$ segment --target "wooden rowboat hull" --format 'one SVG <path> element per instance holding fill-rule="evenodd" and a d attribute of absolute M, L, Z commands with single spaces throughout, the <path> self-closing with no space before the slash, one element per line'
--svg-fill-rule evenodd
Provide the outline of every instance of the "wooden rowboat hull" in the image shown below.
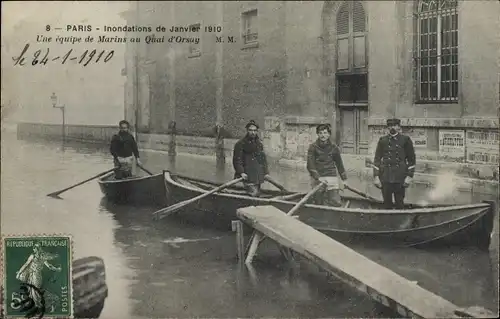
<path fill-rule="evenodd" d="M 73 262 L 73 273 L 72 271 L 73 282 L 74 318 L 99 318 L 104 307 L 105 300 L 108 296 L 108 288 L 106 282 L 105 266 L 103 260 L 98 257 L 92 256 L 79 259 Z"/>
<path fill-rule="evenodd" d="M 495 212 L 495 203 L 485 203 L 431 207 L 410 206 L 404 210 L 387 210 L 381 209 L 380 203 L 354 197 L 347 196 L 342 198 L 350 202 L 354 208 L 329 207 L 320 205 L 306 204 L 297 214 L 298 218 L 305 223 L 344 243 L 355 244 L 359 243 L 365 246 L 420 247 L 475 246 L 485 250 L 489 248 Z M 188 222 L 226 229 L 231 229 L 231 220 L 237 220 L 236 210 L 241 207 L 264 205 L 272 205 L 285 212 L 290 210 L 296 202 L 261 197 L 255 198 L 244 195 L 236 186 L 228 192 L 216 193 L 184 208 L 175 215 Z M 178 176 L 165 171 L 165 180 L 168 190 L 168 200 L 170 204 L 189 199 L 204 193 L 205 191 L 192 185 L 200 185 L 197 180 Z M 272 195 L 280 195 L 277 191 Z"/>
<path fill-rule="evenodd" d="M 114 203 L 131 205 L 136 206 L 155 206 L 162 207 L 167 205 L 165 194 L 166 192 L 163 173 L 150 176 L 130 178 L 129 179 L 117 180 L 114 179 L 114 173 L 111 173 L 104 176 L 98 180 L 99 185 L 102 192 L 107 199 Z"/>

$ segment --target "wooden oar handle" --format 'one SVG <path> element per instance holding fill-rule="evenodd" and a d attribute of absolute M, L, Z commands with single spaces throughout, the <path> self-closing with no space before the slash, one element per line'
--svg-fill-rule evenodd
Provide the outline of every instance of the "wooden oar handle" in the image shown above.
<path fill-rule="evenodd" d="M 270 176 L 266 176 L 265 179 L 267 181 L 275 186 L 279 189 L 284 192 L 288 192 L 285 187 L 276 181 L 271 177 Z"/>
<path fill-rule="evenodd" d="M 297 204 L 286 214 L 290 216 L 292 215 L 304 205 L 309 199 L 311 197 L 317 192 L 321 189 L 325 187 L 327 184 L 327 182 L 326 181 L 322 181 L 297 203 Z"/>
<path fill-rule="evenodd" d="M 352 187 L 347 184 L 344 184 L 345 188 L 361 196 L 374 201 L 379 202 L 380 202 L 380 200 L 373 197 Z"/>
<path fill-rule="evenodd" d="M 137 164 L 137 166 L 150 175 L 153 175 L 153 173 L 152 173 L 141 165 L 139 164 Z"/>

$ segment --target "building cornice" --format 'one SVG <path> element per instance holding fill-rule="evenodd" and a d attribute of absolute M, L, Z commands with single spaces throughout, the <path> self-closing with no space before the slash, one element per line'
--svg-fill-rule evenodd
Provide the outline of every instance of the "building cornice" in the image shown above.
<path fill-rule="evenodd" d="M 466 128 L 499 129 L 499 119 L 485 118 L 400 118 L 402 126 L 417 127 L 436 127 L 443 128 L 447 127 Z M 376 118 L 372 117 L 367 120 L 369 126 L 385 126 L 387 118 Z"/>

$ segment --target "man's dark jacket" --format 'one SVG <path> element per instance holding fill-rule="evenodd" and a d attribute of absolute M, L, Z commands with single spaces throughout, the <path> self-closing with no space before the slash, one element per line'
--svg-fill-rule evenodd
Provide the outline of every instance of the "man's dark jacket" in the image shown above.
<path fill-rule="evenodd" d="M 115 160 L 119 157 L 128 157 L 133 155 L 137 158 L 139 158 L 139 153 L 138 149 L 137 144 L 134 138 L 131 133 L 125 132 L 121 132 L 112 136 L 110 147 L 110 152 Z"/>
<path fill-rule="evenodd" d="M 315 179 L 326 176 L 336 176 L 339 174 L 342 180 L 346 180 L 347 178 L 340 151 L 338 147 L 329 140 L 323 143 L 318 139 L 309 146 L 307 157 L 307 169 L 312 177 Z"/>
<path fill-rule="evenodd" d="M 398 134 L 394 136 L 388 135 L 382 136 L 379 140 L 376 148 L 374 162 L 374 177 L 378 176 L 382 183 L 404 183 L 406 176 L 413 177 L 416 163 L 416 157 L 412 140 L 409 136 L 403 135 L 398 133 Z"/>
<path fill-rule="evenodd" d="M 267 160 L 264 151 L 263 145 L 259 138 L 252 139 L 247 135 L 235 144 L 233 152 L 233 166 L 235 170 L 235 178 L 239 178 L 243 172 L 248 175 L 247 183 L 259 184 L 263 183 L 265 175 L 269 174 Z"/>

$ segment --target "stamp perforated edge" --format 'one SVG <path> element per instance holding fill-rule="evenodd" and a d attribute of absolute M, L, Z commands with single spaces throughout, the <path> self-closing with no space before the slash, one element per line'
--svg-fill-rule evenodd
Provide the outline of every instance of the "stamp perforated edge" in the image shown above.
<path fill-rule="evenodd" d="M 5 288 L 7 279 L 5 275 L 5 254 L 4 243 L 6 239 L 11 238 L 35 238 L 68 237 L 70 244 L 69 249 L 69 255 L 70 255 L 68 268 L 69 276 L 69 287 L 70 285 L 69 293 L 71 297 L 71 307 L 70 316 L 49 317 L 55 319 L 74 319 L 74 305 L 73 282 L 73 277 L 74 247 L 73 236 L 67 233 L 30 233 L 28 234 L 1 234 L 0 247 L 0 274 L 3 278 L 2 283 L 2 302 L 0 305 L 0 314 L 2 318 L 6 318 L 6 310 L 4 309 L 4 305 L 7 301 L 6 296 L 6 290 Z M 23 317 L 7 317 L 13 319 L 26 319 Z"/>

